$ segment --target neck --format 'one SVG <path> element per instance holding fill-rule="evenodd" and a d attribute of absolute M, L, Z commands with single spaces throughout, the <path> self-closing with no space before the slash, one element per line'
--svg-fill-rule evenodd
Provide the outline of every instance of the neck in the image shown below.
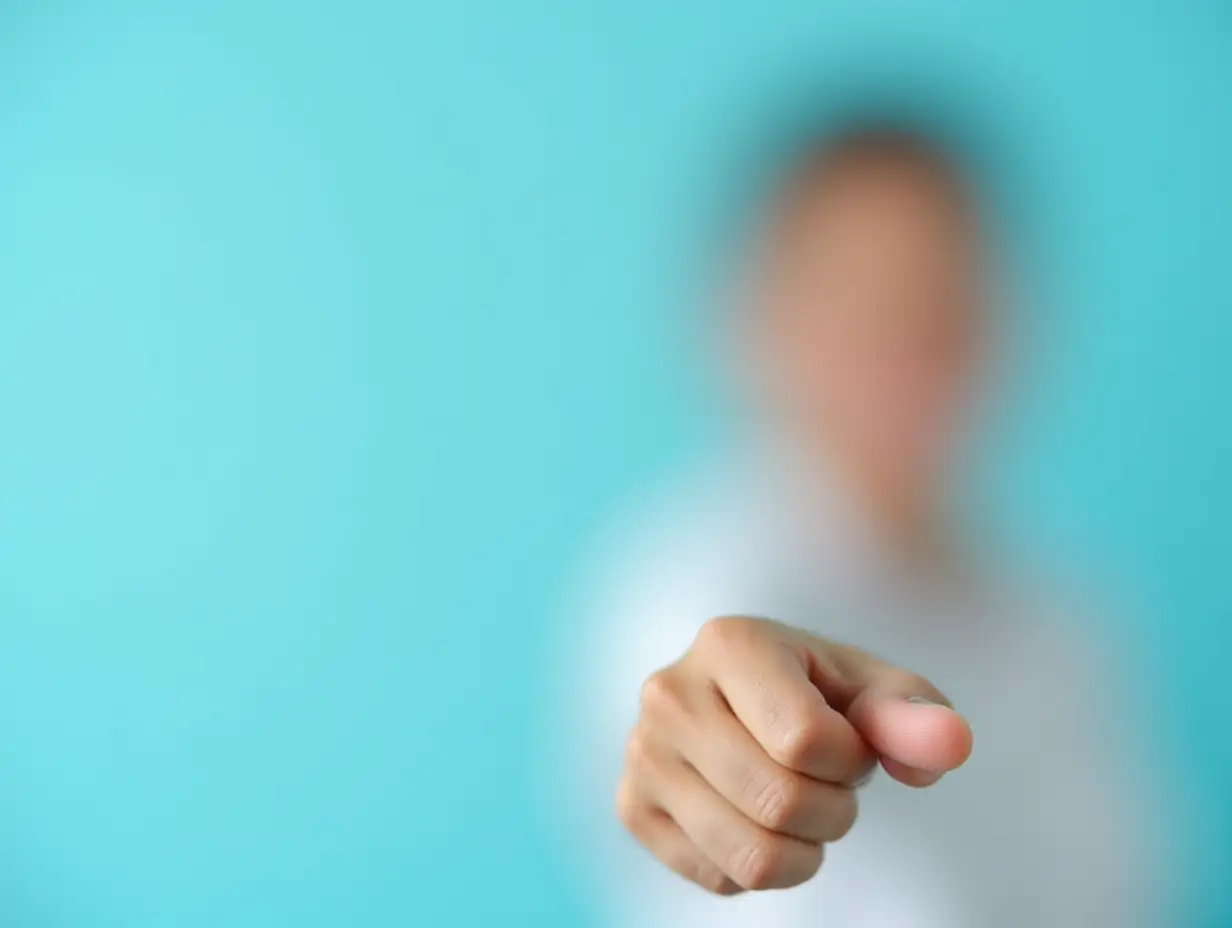
<path fill-rule="evenodd" d="M 917 474 L 908 474 L 895 468 L 877 468 L 853 456 L 846 459 L 831 452 L 829 459 L 841 485 L 868 519 L 874 532 L 895 555 L 910 563 L 926 567 L 936 567 L 944 559 L 947 547 L 944 496 L 939 487 L 939 482 Z"/>
<path fill-rule="evenodd" d="M 771 446 L 793 463 L 791 470 L 809 486 L 819 473 L 864 524 L 878 545 L 905 563 L 931 570 L 940 567 L 951 553 L 946 498 L 942 481 L 934 474 L 911 473 L 901 468 L 876 466 L 867 455 L 845 452 L 841 444 L 814 438 L 803 438 L 801 430 L 783 430 L 772 434 Z"/>

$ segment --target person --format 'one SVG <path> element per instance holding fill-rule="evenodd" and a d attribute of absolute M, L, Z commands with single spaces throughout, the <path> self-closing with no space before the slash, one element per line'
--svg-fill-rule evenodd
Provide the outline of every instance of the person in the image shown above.
<path fill-rule="evenodd" d="M 778 176 L 753 227 L 733 325 L 740 385 L 755 423 L 744 452 L 648 503 L 649 514 L 622 533 L 591 591 L 582 650 L 569 654 L 573 784 L 584 798 L 571 825 L 594 839 L 586 848 L 620 925 L 872 928 L 1117 928 L 1153 924 L 1164 890 L 1154 798 L 1123 735 L 1139 721 L 1100 649 L 1087 642 L 1069 599 L 1021 576 L 957 523 L 964 437 L 979 405 L 1000 314 L 990 200 L 955 145 L 910 121 L 868 116 L 830 127 L 807 140 Z M 614 836 L 606 819 L 618 820 L 632 841 Z"/>

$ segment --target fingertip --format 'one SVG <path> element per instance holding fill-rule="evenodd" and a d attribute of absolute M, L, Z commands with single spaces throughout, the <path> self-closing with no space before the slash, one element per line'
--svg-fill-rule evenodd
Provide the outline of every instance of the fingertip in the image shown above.
<path fill-rule="evenodd" d="M 923 771 L 940 774 L 952 771 L 963 765 L 970 756 L 973 748 L 973 733 L 969 723 L 960 713 L 948 707 L 934 704 L 927 706 L 917 705 L 914 710 L 916 714 L 926 716 L 917 723 L 919 743 L 918 762 L 911 765 Z"/>
<path fill-rule="evenodd" d="M 916 699 L 906 700 L 899 699 L 880 702 L 867 721 L 864 734 L 885 761 L 907 776 L 907 781 L 890 770 L 892 776 L 912 785 L 930 785 L 943 774 L 959 767 L 969 758 L 973 747 L 973 734 L 967 720 L 948 706 Z M 906 775 L 906 769 L 917 771 L 918 775 Z"/>
<path fill-rule="evenodd" d="M 955 712 L 955 717 L 958 723 L 955 736 L 955 745 L 956 749 L 948 769 L 953 770 L 965 764 L 972 754 L 974 747 L 974 733 L 966 718 Z"/>

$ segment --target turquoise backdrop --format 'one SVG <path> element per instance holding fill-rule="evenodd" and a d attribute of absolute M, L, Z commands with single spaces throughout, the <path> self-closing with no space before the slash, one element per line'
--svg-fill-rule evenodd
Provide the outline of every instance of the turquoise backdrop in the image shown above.
<path fill-rule="evenodd" d="M 1200 830 L 1186 857 L 1191 925 L 1232 924 L 1224 886 L 1232 828 L 1230 717 L 1232 386 L 1232 16 L 1219 4 L 955 3 L 696 0 L 129 4 L 52 2 L 0 6 L 0 925 L 17 928 L 587 925 L 594 913 L 544 824 L 539 791 L 555 602 L 583 543 L 627 490 L 714 437 L 723 423 L 704 396 L 682 281 L 710 163 L 756 91 L 800 65 L 900 48 L 926 61 L 962 61 L 1006 89 L 1045 163 L 1052 196 L 1041 212 L 1059 283 L 1040 318 L 1031 391 L 998 449 L 1022 531 L 1074 540 L 1137 580 L 1152 607 L 1133 629 L 1151 656 L 1143 686 L 1156 695 Z"/>

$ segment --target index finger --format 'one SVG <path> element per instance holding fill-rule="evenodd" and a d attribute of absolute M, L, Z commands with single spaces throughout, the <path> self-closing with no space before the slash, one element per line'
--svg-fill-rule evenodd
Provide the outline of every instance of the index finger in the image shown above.
<path fill-rule="evenodd" d="M 751 618 L 723 618 L 708 623 L 698 640 L 707 657 L 711 679 L 737 719 L 751 734 L 770 758 L 783 766 L 820 781 L 850 786 L 863 778 L 876 762 L 876 754 L 842 713 L 829 706 L 820 690 L 809 679 L 807 658 L 798 651 L 788 636 L 776 634 L 777 623 Z"/>

